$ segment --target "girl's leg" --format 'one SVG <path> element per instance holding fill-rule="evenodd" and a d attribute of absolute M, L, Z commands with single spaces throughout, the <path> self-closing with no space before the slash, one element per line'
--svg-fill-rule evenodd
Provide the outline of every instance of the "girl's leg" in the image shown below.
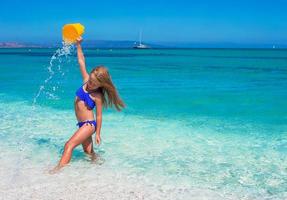
<path fill-rule="evenodd" d="M 82 144 L 83 149 L 85 153 L 90 154 L 92 154 L 94 152 L 93 147 L 93 143 L 92 138 L 91 136 L 87 138 Z"/>
<path fill-rule="evenodd" d="M 96 153 L 94 152 L 93 145 L 93 141 L 91 136 L 83 142 L 82 145 L 84 152 L 89 155 L 92 161 L 95 161 L 97 157 Z"/>
<path fill-rule="evenodd" d="M 67 164 L 68 164 L 71 159 L 73 149 L 77 146 L 82 143 L 94 133 L 94 128 L 93 126 L 88 124 L 84 124 L 81 128 L 79 128 L 69 140 L 65 143 L 64 152 L 63 152 L 61 160 L 60 160 L 58 165 L 51 171 L 53 172 L 57 171 L 61 168 Z"/>

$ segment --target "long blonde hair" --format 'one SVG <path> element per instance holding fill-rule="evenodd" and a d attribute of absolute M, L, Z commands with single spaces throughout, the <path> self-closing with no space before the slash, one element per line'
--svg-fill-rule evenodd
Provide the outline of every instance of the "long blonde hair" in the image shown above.
<path fill-rule="evenodd" d="M 101 65 L 92 69 L 90 76 L 93 80 L 95 77 L 100 84 L 100 87 L 97 89 L 102 93 L 103 99 L 102 97 L 103 105 L 106 109 L 108 106 L 111 107 L 114 105 L 118 111 L 122 111 L 120 107 L 125 108 L 126 106 L 119 96 L 119 95 L 116 88 L 113 83 L 110 75 L 107 68 L 105 66 Z"/>

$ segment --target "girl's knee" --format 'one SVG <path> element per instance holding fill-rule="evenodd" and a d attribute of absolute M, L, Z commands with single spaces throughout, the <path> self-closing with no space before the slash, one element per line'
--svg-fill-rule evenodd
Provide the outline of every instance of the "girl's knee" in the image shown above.
<path fill-rule="evenodd" d="M 64 147 L 65 151 L 73 150 L 75 146 L 73 144 L 73 142 L 72 144 L 69 140 L 68 142 L 66 142 Z"/>

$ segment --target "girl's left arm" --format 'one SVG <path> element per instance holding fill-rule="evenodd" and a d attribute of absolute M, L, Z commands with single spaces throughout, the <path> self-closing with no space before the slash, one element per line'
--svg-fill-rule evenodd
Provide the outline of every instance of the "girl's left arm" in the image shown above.
<path fill-rule="evenodd" d="M 99 94 L 99 96 L 96 96 L 95 100 L 96 104 L 96 124 L 97 122 L 96 131 L 96 139 L 97 137 L 100 138 L 100 134 L 102 122 L 102 98 Z"/>

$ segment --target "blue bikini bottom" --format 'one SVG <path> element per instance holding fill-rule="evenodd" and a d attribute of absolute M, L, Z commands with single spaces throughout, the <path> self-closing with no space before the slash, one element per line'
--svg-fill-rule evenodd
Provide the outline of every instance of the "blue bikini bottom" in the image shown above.
<path fill-rule="evenodd" d="M 84 124 L 89 123 L 90 125 L 94 125 L 94 126 L 96 130 L 96 121 L 94 120 L 88 120 L 80 122 L 79 122 L 76 124 L 80 127 L 79 128 L 83 126 Z"/>

